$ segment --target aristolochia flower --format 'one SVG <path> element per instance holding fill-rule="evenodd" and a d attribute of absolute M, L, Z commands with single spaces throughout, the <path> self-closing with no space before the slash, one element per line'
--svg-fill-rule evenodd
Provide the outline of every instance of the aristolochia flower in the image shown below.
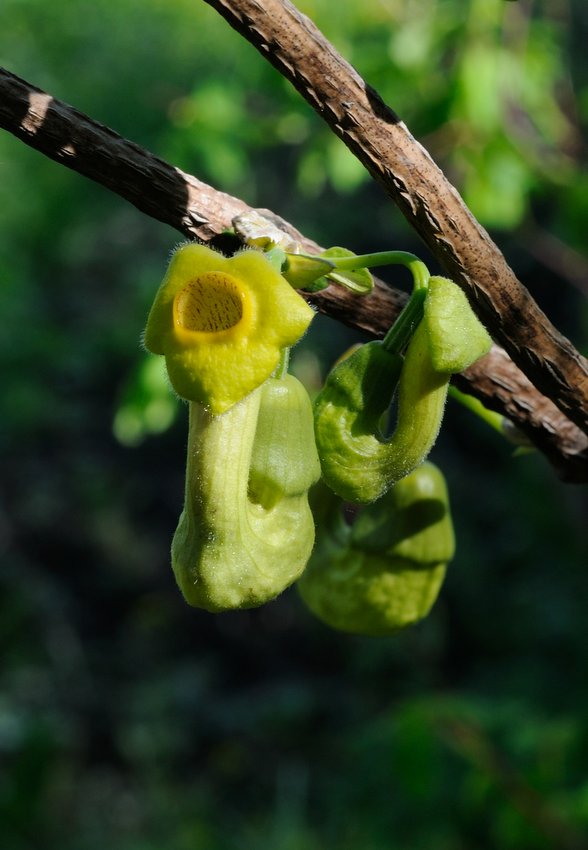
<path fill-rule="evenodd" d="M 201 244 L 185 244 L 175 251 L 148 317 L 144 340 L 146 348 L 153 353 L 165 355 L 169 378 L 178 396 L 207 405 L 215 415 L 223 413 L 266 380 L 277 367 L 283 349 L 293 345 L 303 335 L 314 315 L 313 310 L 292 288 L 261 252 L 248 250 L 228 258 Z"/>

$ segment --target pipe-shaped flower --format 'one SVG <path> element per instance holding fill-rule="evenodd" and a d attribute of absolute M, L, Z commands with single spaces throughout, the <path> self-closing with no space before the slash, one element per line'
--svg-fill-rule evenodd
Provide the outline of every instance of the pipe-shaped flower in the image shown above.
<path fill-rule="evenodd" d="M 188 243 L 175 251 L 148 317 L 144 340 L 146 348 L 153 353 L 165 355 L 169 378 L 178 396 L 207 405 L 215 416 L 223 413 L 265 381 L 277 367 L 283 350 L 298 341 L 314 316 L 313 310 L 292 288 L 261 252 L 248 250 L 228 258 L 203 245 Z"/>
<path fill-rule="evenodd" d="M 317 544 L 297 586 L 303 600 L 315 615 L 333 628 L 358 634 L 380 635 L 391 634 L 417 622 L 428 614 L 438 595 L 445 576 L 447 564 L 454 556 L 455 540 L 445 479 L 440 470 L 431 463 L 423 463 L 393 486 L 377 501 L 367 506 L 351 526 L 344 519 L 341 502 L 326 487 L 313 490 L 313 508 L 317 525 Z"/>

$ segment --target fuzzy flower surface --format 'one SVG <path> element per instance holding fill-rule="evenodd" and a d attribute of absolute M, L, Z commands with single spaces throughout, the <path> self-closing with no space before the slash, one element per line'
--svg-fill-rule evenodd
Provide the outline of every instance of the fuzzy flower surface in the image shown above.
<path fill-rule="evenodd" d="M 144 338 L 145 347 L 152 353 L 164 355 L 171 384 L 180 397 L 203 404 L 215 415 L 222 414 L 264 382 L 277 367 L 283 350 L 295 344 L 305 332 L 314 315 L 312 308 L 298 295 L 261 252 L 247 250 L 228 258 L 203 245 L 189 243 L 179 247 L 174 253 L 148 317 Z"/>

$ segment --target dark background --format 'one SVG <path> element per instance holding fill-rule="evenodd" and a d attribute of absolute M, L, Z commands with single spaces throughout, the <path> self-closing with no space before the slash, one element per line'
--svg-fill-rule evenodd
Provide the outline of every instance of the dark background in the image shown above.
<path fill-rule="evenodd" d="M 147 360 L 139 344 L 145 318 L 178 234 L 4 134 L 0 136 L 0 533 L 1 569 L 0 624 L 0 836 L 9 850 L 185 850 L 291 850 L 422 850 L 581 848 L 588 825 L 588 572 L 586 488 L 561 484 L 540 454 L 513 456 L 513 448 L 467 411 L 451 404 L 433 458 L 443 468 L 450 486 L 459 549 L 438 602 L 427 621 L 397 637 L 370 640 L 331 632 L 305 611 L 294 588 L 259 610 L 212 616 L 184 605 L 169 567 L 169 545 L 181 507 L 187 416 L 168 393 L 157 360 Z M 587 14 L 583 0 L 505 3 L 498 0 L 341 0 L 335 13 L 327 0 L 300 5 L 398 112 L 446 170 L 550 318 L 585 352 L 588 338 L 586 226 L 588 207 L 585 136 L 588 116 Z M 3 0 L 0 63 L 205 181 L 282 215 L 320 243 L 345 245 L 356 252 L 398 248 L 414 251 L 436 268 L 399 214 L 285 82 L 203 2 L 118 2 Z M 294 369 L 314 391 L 334 358 L 358 335 L 320 316 L 294 356 Z M 403 287 L 408 281 L 394 268 L 387 279 Z"/>

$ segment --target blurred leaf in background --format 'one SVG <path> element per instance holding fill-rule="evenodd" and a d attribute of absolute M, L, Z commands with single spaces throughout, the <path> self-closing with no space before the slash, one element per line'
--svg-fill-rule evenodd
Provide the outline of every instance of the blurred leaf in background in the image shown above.
<path fill-rule="evenodd" d="M 425 623 L 401 636 L 377 641 L 336 634 L 309 618 L 292 591 L 265 608 L 216 617 L 184 606 L 169 567 L 169 544 L 182 504 L 187 415 L 168 390 L 157 360 L 147 359 L 140 345 L 146 315 L 178 235 L 84 179 L 0 133 L 0 368 L 1 372 L 0 609 L 0 820 L 3 844 L 14 850 L 128 850 L 257 849 L 422 850 L 581 848 L 588 826 L 587 489 L 562 485 L 538 454 L 512 459 L 510 447 L 464 409 L 451 407 L 434 457 L 449 477 L 459 550 L 439 602 Z M 553 320 L 584 351 L 588 346 L 586 126 L 588 122 L 587 13 L 584 0 L 340 0 L 309 0 L 299 5 L 394 108 L 440 163 Z M 189 0 L 139 2 L 3 0 L 0 63 L 214 186 L 276 211 L 323 244 L 341 244 L 355 251 L 402 248 L 431 260 L 388 200 L 287 83 L 206 4 Z M 293 357 L 293 368 L 314 391 L 332 362 L 359 335 L 319 316 Z M 388 277 L 397 286 L 409 285 L 397 268 Z"/>
<path fill-rule="evenodd" d="M 123 445 L 136 446 L 149 435 L 161 433 L 171 426 L 177 414 L 178 403 L 169 384 L 163 358 L 148 354 L 139 364 L 124 390 L 113 421 L 113 431 L 115 436 Z"/>

